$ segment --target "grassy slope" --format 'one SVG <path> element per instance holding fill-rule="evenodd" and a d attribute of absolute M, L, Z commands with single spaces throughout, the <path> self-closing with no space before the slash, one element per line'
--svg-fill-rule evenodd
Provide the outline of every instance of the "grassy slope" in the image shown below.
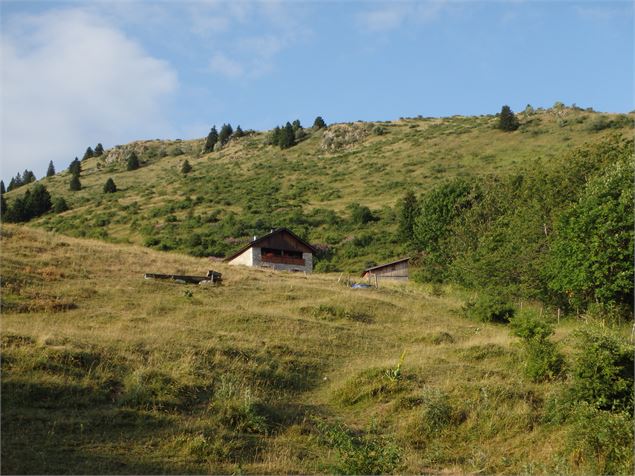
<path fill-rule="evenodd" d="M 542 111 L 531 116 L 520 115 L 522 126 L 517 132 L 507 133 L 495 129 L 496 118 L 492 116 L 406 119 L 381 124 L 386 133 L 382 135 L 368 134 L 348 147 L 328 152 L 320 148 L 325 131 L 311 132 L 307 140 L 286 151 L 265 144 L 265 133 L 260 133 L 233 141 L 221 151 L 200 156 L 202 141 L 146 141 L 127 146 L 138 150 L 145 165 L 137 171 L 126 172 L 124 160 L 103 166 L 97 158 L 83 162 L 82 192 L 68 192 L 69 173 L 65 171 L 43 181 L 54 197 L 64 196 L 73 209 L 61 215 L 41 217 L 35 223 L 49 229 L 76 236 L 97 237 L 117 242 L 144 243 L 148 238 L 163 234 L 163 248 L 191 251 L 188 241 L 196 232 L 213 243 L 200 254 L 226 254 L 254 234 L 282 225 L 288 225 L 315 243 L 324 243 L 334 250 L 339 268 L 354 271 L 370 261 L 378 262 L 399 256 L 405 251 L 400 243 L 390 240 L 397 227 L 393 207 L 409 188 L 421 193 L 443 180 L 451 177 L 510 173 L 524 167 L 549 167 L 551 159 L 584 142 L 598 140 L 617 129 L 610 128 L 593 133 L 589 126 L 601 116 L 597 113 L 566 109 Z M 381 220 L 364 226 L 348 226 L 346 206 L 356 201 L 377 211 Z M 309 216 L 317 207 L 334 211 L 344 222 L 318 220 L 308 223 L 296 218 L 297 214 Z M 114 179 L 120 191 L 109 197 L 101 192 L 108 176 Z M 372 244 L 355 245 L 351 250 L 351 238 L 370 234 Z M 185 178 L 180 173 L 180 165 L 186 157 L 193 166 L 193 172 Z M 370 131 L 375 125 L 360 123 L 355 126 Z M 632 134 L 632 128 L 624 126 L 617 130 Z M 604 115 L 612 120 L 624 116 Z M 234 212 L 236 220 L 228 218 Z"/>
<path fill-rule="evenodd" d="M 521 375 L 521 353 L 505 327 L 471 322 L 458 316 L 462 297 L 449 289 L 440 292 L 413 284 L 370 290 L 352 290 L 337 284 L 336 275 L 302 276 L 213 264 L 227 278 L 221 287 L 205 288 L 142 280 L 143 271 L 202 274 L 211 266 L 207 260 L 135 247 L 65 237 L 25 227 L 2 227 L 2 473 L 230 473 L 235 471 L 277 473 L 329 471 L 338 455 L 321 441 L 313 417 L 343 421 L 349 428 L 363 433 L 373 426 L 399 446 L 403 461 L 398 470 L 414 474 L 430 471 L 501 473 L 562 472 L 565 427 L 547 427 L 540 422 L 546 396 L 561 384 L 531 384 Z M 451 407 L 451 421 L 428 435 L 420 429 L 432 395 L 445 394 Z M 402 379 L 392 384 L 383 371 L 394 367 L 405 349 Z M 565 339 L 574 325 L 564 323 L 556 337 L 568 346 Z"/>

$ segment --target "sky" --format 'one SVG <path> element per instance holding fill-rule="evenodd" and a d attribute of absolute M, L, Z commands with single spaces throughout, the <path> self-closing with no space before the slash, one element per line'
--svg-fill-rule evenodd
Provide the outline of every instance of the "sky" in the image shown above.
<path fill-rule="evenodd" d="M 526 0 L 488 1 L 230 1 L 0 1 L 0 176 L 5 180 L 28 168 L 41 178 L 51 159 L 59 172 L 99 142 L 106 148 L 140 139 L 185 139 L 205 137 L 212 125 L 232 124 L 247 129 L 265 130 L 298 118 L 307 127 L 319 114 L 329 123 L 362 120 L 390 120 L 402 117 L 494 114 L 506 103 L 517 112 L 526 106 L 549 107 L 557 101 L 608 112 L 629 112 L 634 108 L 634 3 L 627 1 L 548 1 Z"/>

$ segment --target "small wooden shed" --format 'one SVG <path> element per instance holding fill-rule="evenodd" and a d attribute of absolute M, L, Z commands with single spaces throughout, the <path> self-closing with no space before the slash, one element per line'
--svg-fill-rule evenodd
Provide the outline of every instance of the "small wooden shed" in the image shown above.
<path fill-rule="evenodd" d="M 406 257 L 392 262 L 375 266 L 367 269 L 362 273 L 362 277 L 370 279 L 376 278 L 378 280 L 387 280 L 408 281 L 409 262 L 410 258 Z"/>
<path fill-rule="evenodd" d="M 279 228 L 263 236 L 254 239 L 248 244 L 224 260 L 231 265 L 243 265 L 255 267 L 265 267 L 280 270 L 312 272 L 313 266 L 313 259 L 316 249 L 311 245 L 286 228 Z"/>

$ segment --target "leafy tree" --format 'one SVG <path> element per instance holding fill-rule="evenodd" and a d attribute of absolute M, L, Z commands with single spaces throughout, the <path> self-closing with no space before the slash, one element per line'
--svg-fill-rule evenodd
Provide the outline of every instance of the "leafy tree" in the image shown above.
<path fill-rule="evenodd" d="M 223 125 L 219 134 L 219 139 L 220 143 L 224 146 L 229 140 L 232 135 L 233 131 L 232 126 L 229 124 L 223 124 Z"/>
<path fill-rule="evenodd" d="M 61 213 L 70 209 L 67 203 L 64 199 L 63 197 L 59 197 L 54 200 L 53 205 L 53 211 L 56 213 Z"/>
<path fill-rule="evenodd" d="M 97 157 L 102 156 L 104 152 L 104 149 L 102 144 L 100 143 L 98 143 L 95 148 L 94 151 L 94 156 Z"/>
<path fill-rule="evenodd" d="M 634 226 L 633 207 L 633 165 L 631 152 L 625 152 L 622 159 L 608 166 L 605 172 L 588 182 L 578 202 L 561 216 L 556 226 L 556 235 L 551 246 L 546 271 L 549 287 L 553 290 L 566 296 L 571 305 L 577 308 L 584 308 L 591 303 L 633 303 L 633 253 L 634 243 L 633 230 Z"/>
<path fill-rule="evenodd" d="M 55 169 L 52 160 L 49 163 L 46 175 L 48 177 L 54 176 L 55 174 Z"/>
<path fill-rule="evenodd" d="M 71 163 L 68 170 L 72 175 L 76 176 L 80 176 L 81 172 L 81 163 L 77 157 L 75 157 L 75 158 Z"/>
<path fill-rule="evenodd" d="M 127 163 L 127 170 L 130 171 L 137 170 L 140 166 L 138 158 L 135 152 L 134 151 L 128 156 Z"/>
<path fill-rule="evenodd" d="M 530 312 L 525 312 L 512 320 L 511 323 L 514 334 L 522 339 L 526 355 L 525 364 L 525 371 L 527 375 L 532 381 L 537 382 L 554 379 L 562 373 L 564 361 L 562 356 L 558 351 L 557 346 L 549 339 L 554 333 L 553 327 L 545 321 L 538 318 Z"/>
<path fill-rule="evenodd" d="M 52 203 L 50 194 L 44 185 L 36 183 L 30 191 L 26 200 L 26 205 L 28 212 L 29 219 L 33 217 L 37 217 L 49 211 L 52 207 Z"/>
<path fill-rule="evenodd" d="M 313 126 L 314 129 L 319 129 L 326 128 L 327 126 L 325 122 L 321 116 L 317 116 L 314 121 Z"/>
<path fill-rule="evenodd" d="M 182 163 L 181 171 L 183 174 L 187 174 L 192 171 L 192 167 L 187 159 Z"/>
<path fill-rule="evenodd" d="M 78 191 L 82 188 L 80 180 L 78 175 L 73 174 L 71 180 L 70 179 L 69 189 L 72 191 Z"/>
<path fill-rule="evenodd" d="M 498 128 L 504 131 L 514 131 L 518 129 L 519 125 L 518 120 L 513 112 L 508 105 L 504 105 L 501 110 L 499 118 Z"/>
<path fill-rule="evenodd" d="M 217 143 L 219 139 L 219 135 L 215 126 L 215 124 L 211 129 L 206 139 L 206 141 L 204 147 L 204 151 L 205 153 L 212 152 L 214 149 L 215 144 Z"/>
<path fill-rule="evenodd" d="M 234 137 L 239 138 L 244 136 L 245 134 L 239 124 L 236 128 L 236 129 L 233 134 Z"/>
<path fill-rule="evenodd" d="M 408 191 L 401 202 L 401 208 L 399 218 L 399 233 L 402 239 L 412 242 L 414 239 L 414 226 L 416 218 L 419 213 L 419 205 L 416 196 L 412 191 Z"/>
<path fill-rule="evenodd" d="M 117 190 L 116 184 L 114 182 L 112 178 L 108 178 L 105 184 L 104 183 L 103 192 L 106 193 L 115 193 Z"/>
<path fill-rule="evenodd" d="M 88 160 L 86 159 L 91 158 L 95 155 L 93 150 L 91 147 L 87 147 L 87 148 L 83 157 L 82 160 L 83 161 Z"/>
<path fill-rule="evenodd" d="M 289 148 L 295 145 L 295 135 L 293 127 L 291 123 L 287 122 L 284 128 L 281 132 L 279 146 L 283 149 Z"/>

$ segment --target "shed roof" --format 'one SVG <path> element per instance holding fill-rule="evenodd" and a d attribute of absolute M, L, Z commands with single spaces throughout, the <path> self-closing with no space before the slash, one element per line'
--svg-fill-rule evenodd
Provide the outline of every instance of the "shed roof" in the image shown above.
<path fill-rule="evenodd" d="M 372 267 L 368 268 L 363 271 L 362 276 L 366 273 L 368 272 L 377 270 L 386 267 L 403 262 L 408 261 L 412 258 L 409 257 L 405 257 L 391 262 L 382 264 Z"/>
<path fill-rule="evenodd" d="M 287 228 L 282 227 L 274 230 L 269 233 L 262 236 L 250 242 L 246 245 L 225 259 L 224 261 L 230 261 L 244 252 L 248 249 L 257 245 L 277 234 L 285 233 L 289 234 L 292 238 L 306 247 L 314 254 L 317 252 L 316 248 L 298 236 Z"/>

